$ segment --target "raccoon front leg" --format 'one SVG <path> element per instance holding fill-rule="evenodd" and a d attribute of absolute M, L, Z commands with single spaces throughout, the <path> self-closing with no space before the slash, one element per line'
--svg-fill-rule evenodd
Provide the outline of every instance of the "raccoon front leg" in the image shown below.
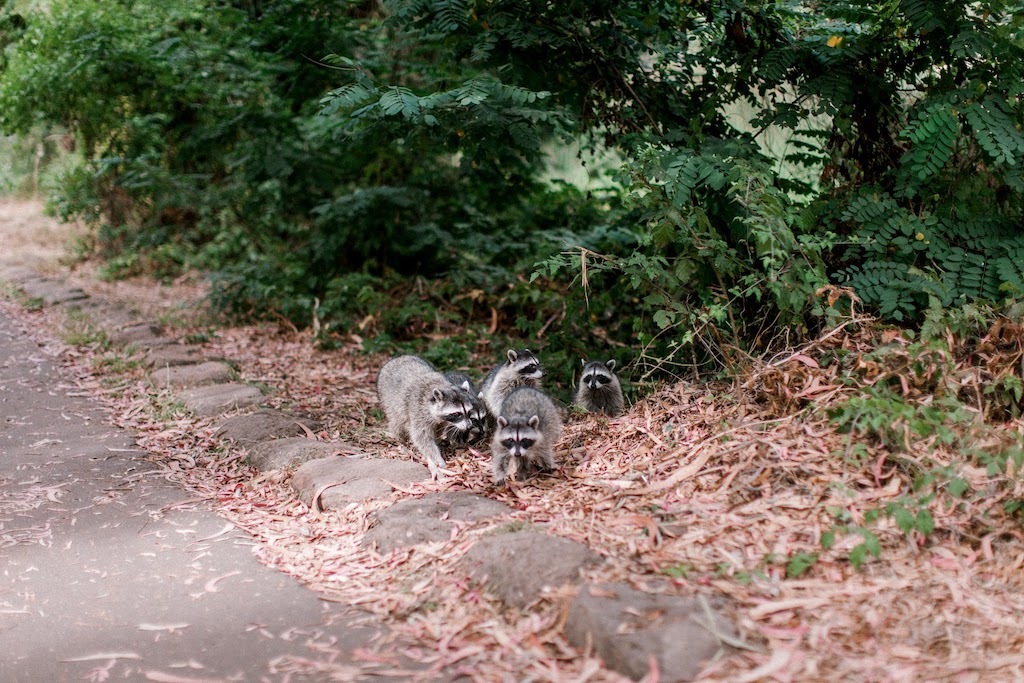
<path fill-rule="evenodd" d="M 548 472 L 552 472 L 556 469 L 556 465 L 554 459 L 552 451 L 548 450 L 541 455 L 538 459 L 537 466 L 542 470 Z"/>
<path fill-rule="evenodd" d="M 427 465 L 434 479 L 439 478 L 442 474 L 451 473 L 444 468 L 445 460 L 433 435 L 430 431 L 418 430 L 413 430 L 410 434 L 410 440 L 414 449 L 426 458 Z"/>
<path fill-rule="evenodd" d="M 498 454 L 493 454 L 492 459 L 493 476 L 496 485 L 501 486 L 505 485 L 508 474 L 511 458 L 509 453 L 506 452 Z"/>

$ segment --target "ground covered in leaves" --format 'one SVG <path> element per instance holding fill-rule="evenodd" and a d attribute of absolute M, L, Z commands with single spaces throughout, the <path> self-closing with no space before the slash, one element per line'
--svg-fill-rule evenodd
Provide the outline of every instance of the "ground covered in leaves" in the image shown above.
<path fill-rule="evenodd" d="M 862 319 L 832 331 L 805 349 L 749 368 L 738 381 L 726 384 L 675 383 L 645 398 L 618 419 L 573 415 L 558 449 L 558 474 L 495 489 L 485 454 L 467 450 L 448 463 L 455 476 L 395 493 L 396 500 L 443 488 L 478 492 L 512 506 L 514 523 L 584 542 L 607 560 L 587 574 L 593 582 L 624 580 L 638 587 L 725 598 L 723 612 L 738 623 L 742 635 L 731 654 L 706 665 L 701 681 L 932 680 L 1021 680 L 1024 676 L 1024 537 L 1020 520 L 1022 432 L 1012 380 L 1023 373 L 1020 326 L 1003 320 L 970 342 L 955 336 L 927 344 Z M 358 605 L 389 622 L 411 645 L 404 654 L 427 665 L 426 675 L 464 673 L 478 680 L 621 681 L 594 658 L 571 647 L 562 636 L 563 604 L 545 600 L 524 611 L 510 611 L 451 569 L 471 544 L 464 536 L 381 556 L 358 543 L 371 512 L 391 501 L 316 513 L 295 499 L 287 472 L 258 473 L 244 463 L 244 453 L 212 438 L 217 421 L 192 418 L 149 385 L 137 358 L 112 350 L 54 312 L 22 311 L 27 324 L 63 326 L 69 344 L 62 356 L 82 388 L 108 405 L 111 422 L 131 429 L 165 472 L 257 538 L 262 560 L 298 577 L 329 599 Z M 189 296 L 137 280 L 133 297 L 165 310 L 164 322 L 179 322 L 177 333 L 236 364 L 241 379 L 266 389 L 269 404 L 319 418 L 324 427 L 311 438 L 348 442 L 376 457 L 407 458 L 385 435 L 373 383 L 383 357 L 363 353 L 358 336 L 334 351 L 316 350 L 311 334 L 275 325 L 211 328 L 171 304 Z M 366 654 L 364 672 L 335 666 L 327 645 L 322 656 L 280 662 L 281 670 L 343 680 L 385 671 L 398 662 Z"/>

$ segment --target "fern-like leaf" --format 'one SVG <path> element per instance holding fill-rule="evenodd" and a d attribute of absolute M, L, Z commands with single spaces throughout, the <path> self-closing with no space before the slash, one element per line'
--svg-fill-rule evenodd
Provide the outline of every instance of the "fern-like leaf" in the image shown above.
<path fill-rule="evenodd" d="M 434 22 L 434 26 L 442 32 L 452 32 L 465 27 L 468 22 L 468 6 L 465 0 L 436 0 L 433 4 L 433 9 L 435 13 Z"/>
<path fill-rule="evenodd" d="M 987 98 L 981 102 L 972 103 L 965 110 L 965 116 L 979 145 L 995 163 L 1013 166 L 1018 165 L 1024 156 L 1024 136 L 1016 129 L 1014 121 L 1005 103 L 995 98 Z"/>
<path fill-rule="evenodd" d="M 901 132 L 901 136 L 910 140 L 912 144 L 911 148 L 904 156 L 901 162 L 919 181 L 925 181 L 937 175 L 952 155 L 959 132 L 959 119 L 952 107 L 944 103 L 935 103 L 922 111 L 917 119 L 913 121 Z"/>
<path fill-rule="evenodd" d="M 379 99 L 379 106 L 386 116 L 393 116 L 399 114 L 408 119 L 416 117 L 420 114 L 421 110 L 419 99 L 410 89 L 398 86 L 393 86 Z"/>

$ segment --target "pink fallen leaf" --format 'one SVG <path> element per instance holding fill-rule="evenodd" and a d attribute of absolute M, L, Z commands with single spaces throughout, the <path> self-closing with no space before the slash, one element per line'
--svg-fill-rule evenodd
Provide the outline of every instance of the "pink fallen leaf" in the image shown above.
<path fill-rule="evenodd" d="M 103 660 L 108 660 L 127 659 L 140 660 L 141 656 L 133 652 L 114 652 L 110 653 L 98 653 L 59 660 L 62 662 L 81 662 Z"/>
<path fill-rule="evenodd" d="M 189 627 L 191 625 L 187 623 L 171 624 L 158 624 L 142 623 L 137 626 L 137 629 L 143 631 L 165 631 L 172 632 Z"/>
<path fill-rule="evenodd" d="M 175 674 L 168 673 L 155 670 L 149 670 L 145 672 L 146 680 L 153 681 L 160 683 L 224 683 L 223 679 L 196 678 L 179 676 Z"/>

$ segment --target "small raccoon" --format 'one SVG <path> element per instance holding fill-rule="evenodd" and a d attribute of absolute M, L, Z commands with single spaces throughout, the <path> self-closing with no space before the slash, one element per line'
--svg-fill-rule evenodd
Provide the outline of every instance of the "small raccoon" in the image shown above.
<path fill-rule="evenodd" d="M 614 372 L 616 361 L 611 359 L 606 362 L 596 361 L 587 362 L 583 359 L 583 369 L 574 402 L 588 412 L 602 412 L 611 416 L 619 414 L 624 408 L 624 401 L 619 379 Z"/>
<path fill-rule="evenodd" d="M 394 358 L 383 365 L 378 374 L 377 393 L 386 415 L 390 434 L 400 441 L 407 442 L 426 459 L 431 472 L 436 478 L 445 463 L 438 442 L 464 443 L 472 427 L 471 413 L 473 405 L 462 388 L 453 386 L 427 362 L 416 356 L 407 355 Z"/>
<path fill-rule="evenodd" d="M 472 424 L 470 429 L 466 436 L 466 443 L 474 443 L 481 439 L 487 431 L 489 414 L 482 398 L 482 394 L 477 390 L 472 381 L 467 375 L 459 372 L 447 372 L 442 376 L 451 384 L 464 391 L 472 405 L 470 416 Z"/>
<path fill-rule="evenodd" d="M 540 384 L 540 379 L 543 375 L 538 359 L 528 348 L 517 351 L 509 349 L 507 353 L 507 361 L 491 370 L 484 379 L 481 388 L 482 397 L 488 410 L 492 415 L 497 416 L 501 413 L 501 406 L 503 401 L 514 389 L 524 386 L 539 388 Z"/>
<path fill-rule="evenodd" d="M 524 473 L 527 466 L 531 465 L 546 470 L 555 470 L 553 449 L 561 435 L 562 422 L 554 403 L 542 392 L 531 387 L 519 387 L 510 392 L 503 403 L 491 444 L 493 476 L 496 484 L 503 485 L 512 472 Z"/>

